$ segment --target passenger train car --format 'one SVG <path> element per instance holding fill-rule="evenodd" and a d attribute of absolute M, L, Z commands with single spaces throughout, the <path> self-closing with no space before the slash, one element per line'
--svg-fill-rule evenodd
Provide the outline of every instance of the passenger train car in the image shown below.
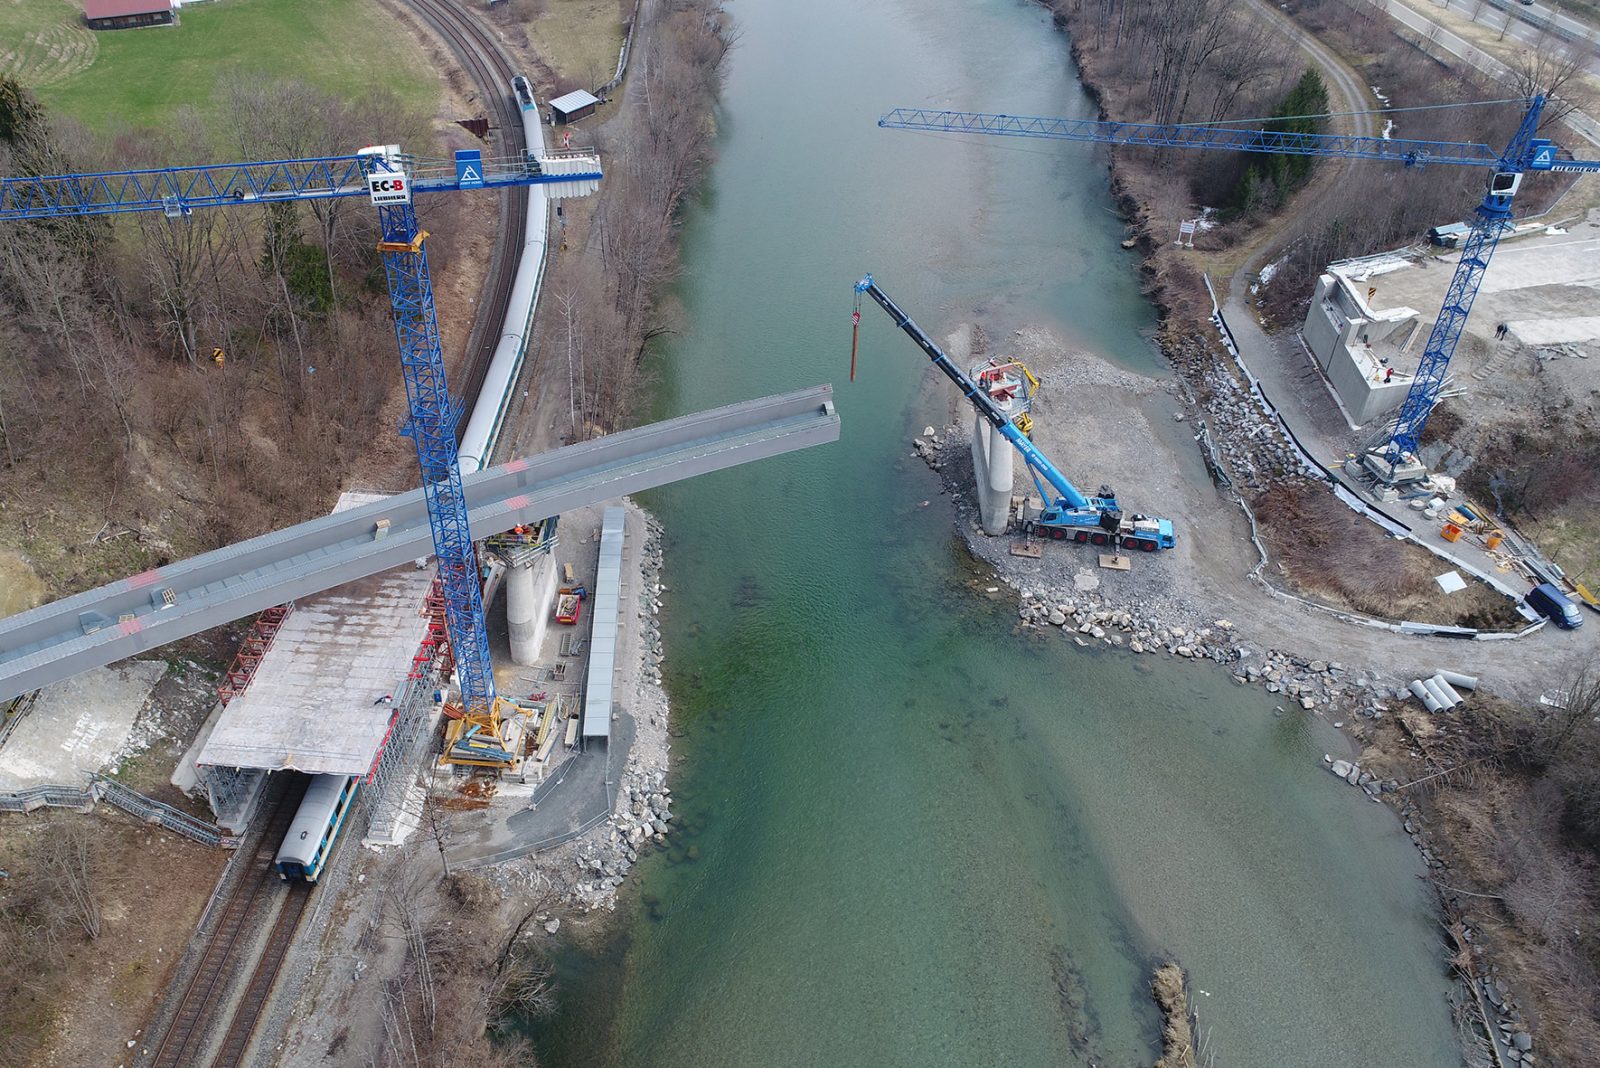
<path fill-rule="evenodd" d="M 294 819 L 277 854 L 274 866 L 283 880 L 315 883 L 326 862 L 359 787 L 359 776 L 329 775 L 313 775 Z"/>
<path fill-rule="evenodd" d="M 459 445 L 459 460 L 463 475 L 487 468 L 515 392 L 514 387 L 522 368 L 547 260 L 550 219 L 550 190 L 544 185 L 529 185 L 524 193 L 528 202 L 525 241 L 514 273 L 512 292 L 499 341 L 491 357 L 487 374 Z M 522 115 L 527 154 L 536 160 L 546 159 L 547 152 L 539 109 L 530 81 L 520 73 L 512 78 L 512 90 Z"/>

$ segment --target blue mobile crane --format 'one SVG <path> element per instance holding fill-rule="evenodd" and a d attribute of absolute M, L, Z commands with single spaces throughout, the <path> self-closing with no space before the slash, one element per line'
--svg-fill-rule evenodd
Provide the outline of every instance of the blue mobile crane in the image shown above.
<path fill-rule="evenodd" d="M 870 273 L 855 284 L 859 316 L 859 298 L 865 294 L 878 304 L 946 376 L 951 379 L 977 410 L 1021 454 L 1046 506 L 1037 516 L 1024 516 L 1024 530 L 1059 540 L 1123 547 L 1148 552 L 1175 547 L 1175 532 L 1170 520 L 1123 513 L 1113 490 L 1103 485 L 1095 496 L 1086 496 L 1060 471 L 972 378 L 957 367 L 927 334 L 877 285 Z"/>
<path fill-rule="evenodd" d="M 1526 171 L 1600 172 L 1600 161 L 1561 158 L 1554 142 L 1536 136 L 1545 96 L 1532 96 L 1517 129 L 1502 153 L 1483 144 L 1288 132 L 1208 124 L 1185 125 L 1110 122 L 906 108 L 893 109 L 879 120 L 880 127 L 1129 145 L 1391 161 L 1414 167 L 1442 164 L 1491 169 L 1487 189 L 1462 248 L 1458 264 L 1410 388 L 1386 445 L 1362 458 L 1373 475 L 1390 484 L 1422 478 L 1425 472 L 1415 458 L 1424 424 L 1443 391 L 1448 366 L 1500 236 L 1510 226 L 1511 204 Z"/>
<path fill-rule="evenodd" d="M 367 196 L 378 211 L 381 239 L 378 244 L 386 268 L 410 416 L 401 432 L 415 441 L 444 598 L 450 646 L 460 676 L 462 733 L 492 742 L 509 756 L 491 665 L 478 570 L 460 471 L 455 428 L 461 412 L 447 385 L 426 248 L 427 232 L 419 226 L 412 200 L 415 194 L 550 184 L 552 196 L 583 196 L 593 192 L 602 177 L 599 157 L 578 153 L 484 159 L 480 150 L 457 152 L 453 160 L 420 160 L 392 145 L 368 147 L 346 156 L 54 176 L 0 178 L 0 222 L 158 211 L 177 223 L 198 208 Z"/>

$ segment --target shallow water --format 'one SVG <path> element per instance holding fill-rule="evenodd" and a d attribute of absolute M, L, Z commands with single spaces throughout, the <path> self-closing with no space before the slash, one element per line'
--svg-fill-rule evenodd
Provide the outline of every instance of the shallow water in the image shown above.
<path fill-rule="evenodd" d="M 1176 958 L 1190 971 L 1218 1065 L 1454 1064 L 1443 963 L 1416 855 L 1389 814 L 1319 770 L 1320 754 L 1340 743 L 1323 723 L 1286 713 L 1212 669 L 1096 650 L 1015 631 L 1014 597 L 983 593 L 990 581 L 957 544 L 935 478 L 908 455 L 907 436 L 941 415 L 920 394 L 924 360 L 874 306 L 863 310 L 861 379 L 847 384 L 851 282 L 867 270 L 935 335 L 975 317 L 995 339 L 1037 321 L 1131 367 L 1160 366 L 1146 335 L 1152 324 L 1093 150 L 1000 140 L 979 144 L 877 129 L 875 116 L 900 103 L 1050 115 L 1089 115 L 1061 38 L 1038 7 L 1012 0 L 895 0 L 873 5 L 744 0 L 728 5 L 742 31 L 725 97 L 718 165 L 685 230 L 682 297 L 690 330 L 663 350 L 662 416 L 833 379 L 846 429 L 840 444 L 679 485 L 648 498 L 667 526 L 665 637 L 674 714 L 678 834 L 630 878 L 611 937 L 561 957 L 562 1014 L 534 1029 L 545 1065 L 1149 1065 L 1160 1025 L 1146 989 L 1154 962 Z"/>

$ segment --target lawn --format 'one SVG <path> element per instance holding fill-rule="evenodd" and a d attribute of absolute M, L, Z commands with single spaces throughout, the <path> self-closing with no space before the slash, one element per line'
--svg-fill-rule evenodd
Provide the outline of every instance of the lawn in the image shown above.
<path fill-rule="evenodd" d="M 69 0 L 0 0 L 0 70 L 0 74 L 12 77 L 31 87 L 37 88 L 54 84 L 85 70 L 95 61 L 99 46 L 99 37 L 85 26 L 81 18 L 81 7 Z"/>
<path fill-rule="evenodd" d="M 342 97 L 354 98 L 369 86 L 382 85 L 393 91 L 406 108 L 431 117 L 440 96 L 440 84 L 414 40 L 373 0 L 228 0 L 183 7 L 179 26 L 95 32 L 83 28 L 80 4 L 66 0 L 0 0 L 0 69 L 35 89 L 52 111 L 71 115 L 97 131 L 162 126 L 182 104 L 208 112 L 218 80 L 225 77 L 295 78 Z"/>
<path fill-rule="evenodd" d="M 593 90 L 608 81 L 614 74 L 622 41 L 623 18 L 632 14 L 632 0 L 549 0 L 523 23 L 537 52 L 564 80 Z"/>

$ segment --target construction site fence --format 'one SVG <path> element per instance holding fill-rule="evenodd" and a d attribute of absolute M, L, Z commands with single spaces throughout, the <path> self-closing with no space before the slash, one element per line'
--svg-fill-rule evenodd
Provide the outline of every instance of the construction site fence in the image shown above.
<path fill-rule="evenodd" d="M 616 788 L 609 778 L 604 790 L 605 804 L 581 824 L 533 842 L 521 843 L 496 852 L 449 863 L 449 871 L 461 871 L 501 864 L 559 846 L 582 836 L 610 819 L 616 807 Z M 563 781 L 567 773 L 580 758 L 594 759 L 593 754 L 573 754 L 557 766 L 535 790 L 530 800 L 535 806 Z M 606 760 L 611 759 L 608 746 Z"/>
<path fill-rule="evenodd" d="M 595 815 L 582 825 L 536 842 L 520 844 L 500 851 L 449 865 L 451 871 L 469 870 L 504 863 L 564 844 L 585 834 L 611 817 L 609 810 Z"/>
<path fill-rule="evenodd" d="M 59 784 L 44 784 L 14 792 L 0 793 L 0 810 L 27 813 L 42 807 L 69 808 L 84 812 L 92 810 L 99 801 L 104 800 L 147 823 L 155 824 L 202 844 L 229 849 L 237 846 L 239 840 L 218 826 L 198 818 L 102 776 L 95 776 L 88 785 L 82 787 Z"/>
<path fill-rule="evenodd" d="M 1327 480 L 1336 498 L 1395 537 L 1421 547 L 1471 575 L 1517 604 L 1524 596 L 1502 580 L 1419 538 L 1411 527 L 1359 497 L 1303 446 L 1244 361 L 1207 275 L 1203 277 L 1214 308 L 1211 316 L 1223 343 L 1249 385 L 1252 394 L 1304 463 Z M 1260 560 L 1250 576 L 1274 596 L 1299 603 L 1349 622 L 1403 634 L 1478 640 L 1505 640 L 1523 637 L 1542 629 L 1546 621 L 1541 618 L 1516 631 L 1481 631 L 1477 629 L 1406 621 L 1392 621 L 1336 609 L 1276 588 L 1261 575 L 1268 558 L 1253 512 L 1242 497 L 1235 495 L 1249 522 Z"/>

